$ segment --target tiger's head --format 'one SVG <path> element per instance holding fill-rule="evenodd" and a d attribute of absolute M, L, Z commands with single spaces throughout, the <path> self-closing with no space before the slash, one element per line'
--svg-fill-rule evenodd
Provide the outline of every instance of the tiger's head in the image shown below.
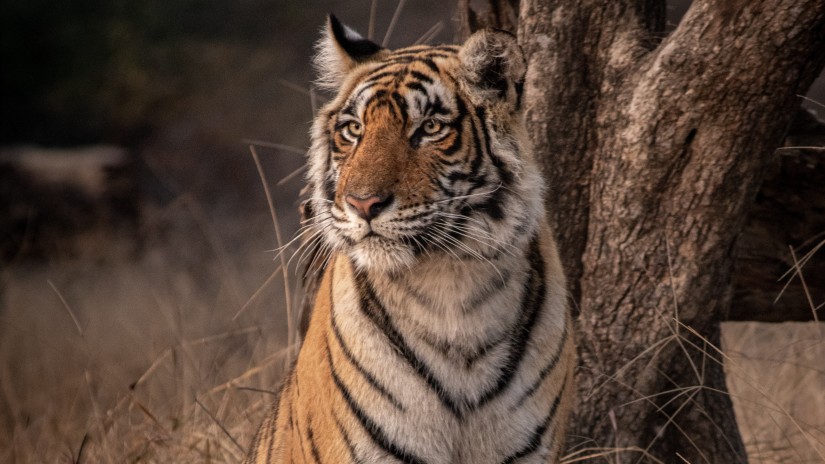
<path fill-rule="evenodd" d="M 358 268 L 394 273 L 427 259 L 475 259 L 492 263 L 517 249 L 520 242 L 527 240 L 543 216 L 542 181 L 534 165 L 524 127 L 521 103 L 526 63 L 513 35 L 487 30 L 475 33 L 461 46 L 413 46 L 391 51 L 371 42 L 330 16 L 315 61 L 321 86 L 337 93 L 320 111 L 313 126 L 309 162 L 310 205 L 314 231 L 330 252 L 346 252 Z"/>

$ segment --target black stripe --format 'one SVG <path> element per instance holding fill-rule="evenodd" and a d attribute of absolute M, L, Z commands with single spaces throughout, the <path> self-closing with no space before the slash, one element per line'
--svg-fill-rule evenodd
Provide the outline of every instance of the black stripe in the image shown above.
<path fill-rule="evenodd" d="M 479 305 L 493 296 L 493 294 L 497 293 L 504 289 L 512 277 L 512 272 L 508 269 L 504 269 L 501 276 L 497 274 L 491 278 L 488 284 L 484 286 L 484 290 L 475 295 L 465 309 L 465 313 L 469 313 L 473 312 L 471 309 Z"/>
<path fill-rule="evenodd" d="M 428 83 L 433 83 L 433 79 L 429 76 L 425 74 L 418 71 L 413 70 L 409 72 L 413 77 L 423 82 Z"/>
<path fill-rule="evenodd" d="M 486 115 L 483 107 L 476 107 L 476 115 L 481 123 L 481 127 L 485 144 L 487 154 L 495 166 L 499 171 L 502 182 L 505 186 L 512 184 L 513 180 L 513 176 L 503 161 L 492 151 L 490 135 L 486 123 Z"/>
<path fill-rule="evenodd" d="M 341 394 L 351 411 L 359 421 L 372 440 L 377 445 L 384 451 L 402 462 L 410 464 L 425 464 L 424 460 L 403 449 L 389 438 L 383 428 L 372 419 L 368 415 L 356 402 L 349 390 L 338 375 L 332 362 L 327 340 L 326 355 L 327 361 L 335 386 Z"/>
<path fill-rule="evenodd" d="M 516 97 L 516 106 L 515 108 L 517 111 L 521 109 L 524 86 L 524 81 L 522 80 L 523 81 L 518 81 L 515 83 Z"/>
<path fill-rule="evenodd" d="M 526 389 L 516 404 L 516 408 L 522 406 L 524 402 L 535 394 L 535 393 L 544 381 L 548 374 L 555 369 L 565 345 L 568 334 L 567 327 L 565 326 L 557 349 L 546 366 L 541 370 L 539 376 L 531 386 Z"/>
<path fill-rule="evenodd" d="M 450 126 L 452 126 L 455 132 L 455 136 L 450 146 L 446 148 L 441 150 L 442 154 L 447 157 L 451 156 L 457 152 L 462 147 L 463 139 L 462 132 L 461 128 L 459 124 L 451 123 Z"/>
<path fill-rule="evenodd" d="M 387 336 L 390 342 L 398 352 L 415 371 L 420 376 L 427 382 L 432 391 L 436 393 L 444 406 L 460 419 L 463 415 L 458 402 L 449 396 L 444 386 L 434 375 L 427 365 L 423 362 L 409 345 L 390 319 L 388 313 L 378 299 L 371 284 L 364 273 L 356 273 L 354 279 L 360 295 L 361 300 L 360 309 L 373 323 L 377 328 Z"/>
<path fill-rule="evenodd" d="M 544 305 L 546 291 L 545 274 L 545 266 L 538 243 L 538 234 L 531 241 L 529 256 L 531 267 L 531 273 L 525 281 L 522 300 L 520 305 L 521 311 L 520 317 L 521 321 L 518 328 L 517 337 L 513 342 L 508 358 L 495 384 L 491 389 L 484 393 L 474 406 L 478 407 L 485 404 L 500 394 L 509 386 L 516 374 L 532 334 L 532 330 Z"/>
<path fill-rule="evenodd" d="M 312 427 L 312 423 L 311 416 L 309 416 L 308 419 L 307 434 L 310 445 L 311 453 L 313 458 L 317 463 L 321 464 L 321 461 L 318 449 L 315 440 Z"/>
<path fill-rule="evenodd" d="M 541 444 L 544 435 L 553 419 L 555 418 L 556 412 L 562 398 L 566 384 L 565 383 L 556 397 L 547 415 L 542 422 L 533 430 L 527 443 L 522 449 L 511 455 L 503 460 L 501 464 L 511 464 L 516 460 L 522 458 L 531 454 L 537 450 Z"/>
<path fill-rule="evenodd" d="M 357 457 L 355 448 L 353 443 L 350 437 L 337 415 L 333 412 L 333 418 L 336 424 L 337 429 L 341 435 L 346 446 L 351 460 L 351 462 L 359 464 L 363 462 Z"/>
<path fill-rule="evenodd" d="M 464 368 L 468 370 L 471 369 L 476 362 L 487 355 L 489 352 L 491 350 L 502 343 L 507 337 L 505 336 L 500 336 L 483 346 L 470 356 L 466 356 Z"/>
<path fill-rule="evenodd" d="M 425 59 L 415 60 L 421 62 L 424 64 L 434 72 L 436 73 L 440 73 L 440 69 L 432 59 L 427 58 Z"/>
<path fill-rule="evenodd" d="M 479 125 L 483 126 L 485 121 L 471 118 L 471 131 L 473 138 L 473 151 L 472 156 L 474 156 L 470 165 L 470 173 L 474 176 L 478 173 L 483 159 L 484 152 L 482 142 L 483 135 L 478 132 L 480 132 Z"/>
<path fill-rule="evenodd" d="M 402 70 L 398 71 L 389 71 L 377 72 L 373 71 L 372 73 L 367 75 L 364 81 L 370 84 L 377 84 L 379 80 L 386 77 L 390 77 L 397 78 Z"/>
<path fill-rule="evenodd" d="M 406 126 L 408 118 L 408 106 L 407 101 L 397 92 L 395 91 L 391 93 L 391 96 L 397 106 L 402 118 L 402 123 Z"/>
<path fill-rule="evenodd" d="M 335 318 L 334 307 L 331 307 L 331 322 L 333 333 L 338 344 L 348 360 L 372 387 L 396 408 L 401 411 L 404 411 L 403 405 L 382 385 L 378 381 L 370 372 L 365 369 L 361 363 L 357 360 L 344 340 Z M 332 295 L 330 295 L 330 302 L 333 303 Z"/>
<path fill-rule="evenodd" d="M 297 375 L 294 378 L 294 386 L 296 390 L 295 395 L 291 404 L 292 410 L 290 416 L 292 420 L 293 428 L 293 434 L 297 434 L 299 446 L 301 450 L 303 457 L 304 461 L 307 461 L 306 449 L 297 415 L 294 410 L 295 406 L 295 399 L 300 397 L 298 386 Z"/>
<path fill-rule="evenodd" d="M 426 110 L 429 115 L 438 114 L 447 116 L 451 115 L 451 111 L 446 107 L 440 97 L 436 95 L 432 99 L 432 100 L 427 102 Z"/>
<path fill-rule="evenodd" d="M 503 186 L 489 191 L 489 195 L 484 202 L 475 206 L 475 210 L 485 213 L 493 220 L 500 221 L 506 217 L 503 206 L 506 194 Z"/>
<path fill-rule="evenodd" d="M 429 97 L 427 93 L 426 88 L 419 82 L 414 81 L 410 82 L 406 82 L 405 85 L 407 88 L 422 93 L 426 96 Z"/>
<path fill-rule="evenodd" d="M 464 119 L 467 114 L 465 105 L 462 99 L 456 97 L 457 107 L 457 115 L 455 119 L 448 124 L 455 130 L 456 136 L 452 145 L 443 151 L 446 156 L 450 156 L 454 154 L 462 147 L 463 139 L 463 132 L 462 127 Z"/>

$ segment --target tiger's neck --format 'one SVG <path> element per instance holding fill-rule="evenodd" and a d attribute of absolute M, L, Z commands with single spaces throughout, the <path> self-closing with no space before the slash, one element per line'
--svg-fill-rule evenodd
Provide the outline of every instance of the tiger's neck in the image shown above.
<path fill-rule="evenodd" d="M 520 246 L 491 259 L 481 260 L 469 255 L 460 259 L 448 254 L 428 256 L 410 270 L 394 275 L 353 270 L 355 281 L 374 294 L 375 301 L 401 333 L 411 335 L 438 351 L 471 359 L 484 347 L 485 340 L 496 339 L 512 330 L 519 320 L 519 307 L 522 303 L 525 285 L 531 277 L 531 260 L 541 259 L 537 235 L 521 239 Z"/>

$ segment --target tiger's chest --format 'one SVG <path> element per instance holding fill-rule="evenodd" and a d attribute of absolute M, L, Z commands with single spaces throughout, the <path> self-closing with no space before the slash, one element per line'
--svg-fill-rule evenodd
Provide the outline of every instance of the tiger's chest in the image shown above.
<path fill-rule="evenodd" d="M 427 462 L 496 462 L 524 438 L 524 432 L 542 421 L 547 406 L 533 407 L 531 392 L 554 349 L 562 350 L 542 342 L 551 339 L 560 340 L 563 328 L 551 310 L 557 301 L 547 296 L 547 287 L 542 269 L 525 261 L 492 273 L 479 271 L 472 264 L 456 274 L 456 269 L 435 268 L 424 274 L 395 278 L 372 277 L 355 273 L 345 260 L 338 260 L 331 272 L 335 273 L 330 288 L 330 358 L 335 384 L 345 389 L 356 414 L 369 418 L 368 428 L 377 428 L 397 446 Z M 369 435 L 369 429 L 355 432 Z"/>

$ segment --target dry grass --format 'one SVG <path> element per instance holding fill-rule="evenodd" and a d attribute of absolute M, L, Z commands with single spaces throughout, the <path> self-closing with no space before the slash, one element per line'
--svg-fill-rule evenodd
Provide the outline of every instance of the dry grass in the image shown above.
<path fill-rule="evenodd" d="M 266 241 L 252 242 L 241 256 L 227 250 L 214 230 L 203 228 L 197 233 L 166 237 L 167 243 L 156 240 L 136 257 L 127 252 L 118 253 L 116 244 L 103 245 L 120 258 L 100 260 L 86 257 L 58 260 L 42 265 L 14 265 L 2 271 L 2 305 L 0 309 L 0 463 L 79 462 L 238 462 L 256 426 L 271 401 L 285 367 L 287 336 L 283 309 L 284 291 L 279 279 L 266 279 L 276 268 Z M 187 214 L 186 199 L 170 210 L 170 217 Z M 192 246 L 190 242 L 213 243 L 211 247 Z"/>

